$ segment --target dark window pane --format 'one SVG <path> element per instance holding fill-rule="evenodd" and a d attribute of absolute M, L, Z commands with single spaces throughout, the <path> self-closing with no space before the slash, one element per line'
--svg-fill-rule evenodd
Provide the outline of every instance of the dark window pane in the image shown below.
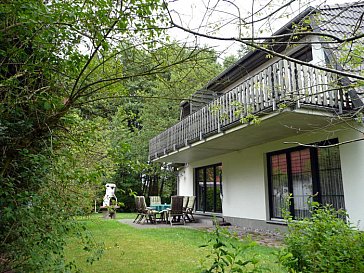
<path fill-rule="evenodd" d="M 222 213 L 222 199 L 223 195 L 222 188 L 222 167 L 221 165 L 217 166 L 216 167 L 216 179 L 215 177 L 216 185 L 216 212 L 221 213 Z"/>
<path fill-rule="evenodd" d="M 214 208 L 214 167 L 210 167 L 206 169 L 206 206 L 205 211 L 213 212 Z"/>
<path fill-rule="evenodd" d="M 291 165 L 292 181 L 293 197 L 294 215 L 296 219 L 302 219 L 310 216 L 308 202 L 313 193 L 312 188 L 312 178 L 310 150 L 309 149 L 299 150 L 300 151 L 291 152 Z"/>
<path fill-rule="evenodd" d="M 297 147 L 295 150 L 291 149 L 283 151 L 279 154 L 275 154 L 269 155 L 270 173 L 269 172 L 271 193 L 270 194 L 271 218 L 282 218 L 281 209 L 284 204 L 284 197 L 287 196 L 288 189 L 291 189 L 293 198 L 290 209 L 295 219 L 301 219 L 306 217 L 310 217 L 308 202 L 316 192 L 313 192 L 314 187 L 318 189 L 319 193 L 317 199 L 323 204 L 332 204 L 335 209 L 345 208 L 340 159 L 339 147 L 322 148 L 318 149 Z M 337 140 L 329 140 L 324 143 L 318 143 L 321 145 L 337 143 Z M 289 163 L 286 158 L 290 159 Z"/>
<path fill-rule="evenodd" d="M 322 204 L 332 204 L 335 209 L 345 209 L 344 196 L 342 180 L 340 162 L 339 147 L 331 147 L 329 148 L 324 148 L 318 149 L 318 162 L 319 168 L 320 184 L 321 198 Z"/>
<path fill-rule="evenodd" d="M 197 169 L 197 182 L 196 180 L 197 186 L 197 205 L 197 210 L 203 210 L 204 206 L 204 196 L 205 192 L 204 181 L 204 169 Z"/>
<path fill-rule="evenodd" d="M 285 203 L 285 199 L 288 195 L 288 186 L 287 165 L 286 154 L 280 154 L 271 156 L 271 171 L 272 169 L 271 179 L 272 185 L 271 190 L 272 190 L 271 194 L 272 206 L 272 218 L 282 218 L 282 209 Z"/>
<path fill-rule="evenodd" d="M 312 49 L 312 47 L 311 46 L 307 46 L 303 48 L 292 54 L 291 57 L 295 59 L 308 62 L 313 60 Z"/>
<path fill-rule="evenodd" d="M 209 166 L 196 169 L 196 171 L 197 209 L 198 210 L 206 212 L 222 212 L 222 204 L 221 200 L 222 196 L 222 183 L 221 179 L 222 171 L 222 165 L 215 165 L 213 166 Z"/>

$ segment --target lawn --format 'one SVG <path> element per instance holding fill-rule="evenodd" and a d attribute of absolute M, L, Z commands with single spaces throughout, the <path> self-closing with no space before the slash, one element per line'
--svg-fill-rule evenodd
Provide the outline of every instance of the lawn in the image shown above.
<path fill-rule="evenodd" d="M 122 273 L 133 272 L 131 273 L 170 272 L 202 272 L 201 261 L 206 261 L 205 257 L 209 253 L 209 249 L 198 247 L 205 244 L 211 234 L 205 231 L 185 228 L 138 229 L 125 224 L 118 223 L 117 219 L 126 218 L 134 218 L 136 214 L 123 214 L 119 213 L 116 220 L 107 220 L 101 219 L 101 214 L 95 215 L 88 219 L 83 219 L 78 221 L 85 221 L 86 226 L 92 233 L 95 240 L 102 243 L 104 252 L 100 260 L 96 261 L 91 265 L 85 261 L 89 256 L 88 252 L 82 250 L 82 246 L 77 238 L 70 238 L 66 252 L 67 261 L 73 261 L 82 272 Z M 276 260 L 274 253 L 277 249 L 261 246 L 256 246 L 249 251 L 249 256 L 255 255 L 262 263 L 276 273 L 283 272 L 275 262 Z"/>

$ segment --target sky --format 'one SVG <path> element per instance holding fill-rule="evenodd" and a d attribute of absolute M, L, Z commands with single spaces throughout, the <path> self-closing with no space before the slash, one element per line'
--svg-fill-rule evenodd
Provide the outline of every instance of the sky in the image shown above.
<path fill-rule="evenodd" d="M 352 0 L 298 0 L 294 1 L 284 0 L 170 0 L 169 7 L 173 20 L 178 24 L 198 32 L 215 36 L 228 38 L 233 37 L 238 37 L 240 32 L 251 37 L 252 33 L 252 29 L 239 28 L 239 22 L 238 18 L 242 18 L 248 22 L 252 20 L 251 14 L 260 10 L 259 14 L 253 17 L 255 19 L 265 17 L 278 8 L 283 7 L 280 13 L 274 16 L 270 16 L 269 20 L 265 20 L 258 23 L 254 24 L 254 35 L 261 35 L 268 36 L 281 27 L 296 15 L 304 10 L 308 6 L 329 5 L 340 4 L 358 1 Z M 240 47 L 239 43 L 228 41 L 219 41 L 195 36 L 178 29 L 172 29 L 169 33 L 173 38 L 183 43 L 186 42 L 190 45 L 206 45 L 213 48 L 221 54 L 221 58 L 228 55 L 235 54 Z M 284 8 L 286 2 L 292 2 L 294 3 Z"/>

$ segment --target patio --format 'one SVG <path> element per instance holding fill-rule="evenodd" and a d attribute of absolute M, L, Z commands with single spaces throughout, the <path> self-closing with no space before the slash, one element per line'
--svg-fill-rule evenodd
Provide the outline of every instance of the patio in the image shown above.
<path fill-rule="evenodd" d="M 262 230 L 258 230 L 244 227 L 234 226 L 225 226 L 224 228 L 228 229 L 230 233 L 236 236 L 241 239 L 245 239 L 248 237 L 255 241 L 259 244 L 264 246 L 275 247 L 281 247 L 283 244 L 283 240 L 284 234 L 277 232 L 270 232 Z M 186 222 L 186 225 L 180 224 L 175 224 L 172 228 L 180 228 L 197 229 L 211 231 L 214 229 L 213 218 L 206 216 L 195 214 L 194 215 L 196 221 L 191 223 Z M 119 222 L 131 226 L 138 229 L 152 229 L 171 228 L 171 224 L 163 223 L 153 224 L 149 223 L 139 224 L 133 222 L 133 219 L 121 219 L 117 221 Z M 220 220 L 220 218 L 217 219 Z"/>
<path fill-rule="evenodd" d="M 186 222 L 185 225 L 179 223 L 172 226 L 174 229 L 174 227 L 178 228 L 182 227 L 186 228 L 205 229 L 213 228 L 213 221 L 211 217 L 208 217 L 194 214 L 195 222 Z M 171 228 L 171 224 L 163 222 L 158 222 L 157 224 L 146 222 L 143 224 L 133 222 L 133 219 L 122 219 L 117 221 L 121 222 L 119 223 L 127 224 L 136 228 L 142 229 L 147 228 L 145 229 L 154 228 Z"/>

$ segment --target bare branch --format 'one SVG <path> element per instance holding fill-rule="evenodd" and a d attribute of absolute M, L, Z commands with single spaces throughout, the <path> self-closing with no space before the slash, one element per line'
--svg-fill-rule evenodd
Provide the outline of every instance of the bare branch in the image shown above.
<path fill-rule="evenodd" d="M 305 144 L 298 142 L 284 142 L 284 144 L 293 144 L 305 147 L 320 148 L 329 148 L 343 145 L 355 142 L 362 141 L 364 140 L 364 136 L 363 138 L 359 138 L 346 141 L 340 142 L 335 144 L 325 145 Z"/>
<path fill-rule="evenodd" d="M 335 69 L 321 66 L 299 60 L 293 58 L 269 49 L 261 45 L 251 42 L 247 42 L 253 38 L 241 38 L 243 39 L 233 37 L 229 38 L 219 37 L 208 35 L 202 33 L 196 32 L 174 23 L 171 17 L 170 17 L 172 25 L 182 30 L 195 35 L 215 40 L 228 41 L 234 41 L 243 43 L 256 49 L 267 53 L 280 58 L 300 64 L 319 69 L 325 71 L 335 73 L 342 76 L 354 78 L 360 80 L 364 80 L 364 76 L 358 75 Z M 309 32 L 305 34 L 313 34 Z M 360 37 L 364 37 L 363 33 Z M 349 41 L 352 39 L 348 38 L 347 40 Z M 331 36 L 328 33 L 327 36 Z"/>
<path fill-rule="evenodd" d="M 297 0 L 290 0 L 292 1 L 288 2 L 282 6 L 272 12 L 264 17 L 257 19 L 251 21 L 246 23 L 247 24 L 252 24 L 252 25 L 259 22 L 263 21 L 269 18 L 277 13 L 281 10 L 289 6 L 294 2 Z M 263 9 L 263 8 L 261 9 L 260 10 L 255 13 L 257 13 Z M 244 19 L 241 20 L 245 21 Z"/>

